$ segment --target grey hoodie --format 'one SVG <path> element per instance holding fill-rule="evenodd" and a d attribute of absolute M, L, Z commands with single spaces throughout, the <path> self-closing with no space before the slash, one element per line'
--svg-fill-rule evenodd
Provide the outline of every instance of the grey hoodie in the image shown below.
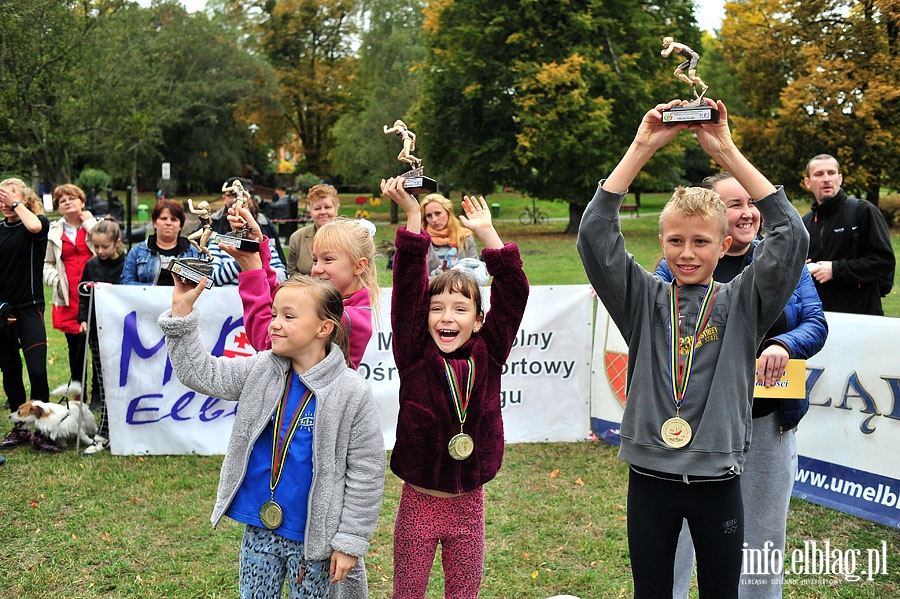
<path fill-rule="evenodd" d="M 365 555 L 381 509 L 386 459 L 378 412 L 369 386 L 357 372 L 347 367 L 341 350 L 333 343 L 325 359 L 301 375 L 301 381 L 316 394 L 316 409 L 313 433 L 313 475 L 304 544 L 307 560 L 328 560 L 334 549 L 360 558 Z M 225 358 L 211 356 L 199 335 L 199 316 L 195 310 L 183 318 L 174 317 L 168 309 L 157 320 L 166 337 L 166 345 L 176 376 L 186 386 L 198 392 L 222 399 L 240 401 L 221 472 L 216 501 L 211 518 L 214 528 L 224 515 L 243 481 L 252 446 L 271 419 L 284 390 L 285 373 L 291 368 L 291 360 L 267 350 L 250 357 Z"/>
<path fill-rule="evenodd" d="M 680 414 L 692 427 L 693 439 L 683 448 L 675 449 L 664 444 L 659 431 L 664 421 L 675 415 L 670 373 L 670 284 L 644 270 L 626 250 L 617 211 L 625 195 L 604 191 L 601 185 L 585 211 L 579 230 L 578 248 L 590 282 L 628 344 L 627 400 L 621 428 L 620 459 L 633 465 L 672 474 L 711 477 L 741 473 L 751 434 L 751 405 L 755 376 L 756 351 L 770 326 L 780 314 L 797 285 L 805 260 L 809 238 L 799 216 L 781 189 L 757 202 L 767 235 L 756 251 L 753 263 L 729 283 L 719 284 L 706 329 L 697 345 L 691 378 Z M 703 285 L 679 286 L 683 335 L 693 336 L 698 308 L 707 288 Z"/>

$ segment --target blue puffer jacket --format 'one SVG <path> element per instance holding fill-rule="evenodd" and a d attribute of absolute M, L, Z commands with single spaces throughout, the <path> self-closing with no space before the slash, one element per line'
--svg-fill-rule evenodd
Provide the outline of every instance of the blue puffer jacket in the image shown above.
<path fill-rule="evenodd" d="M 807 359 L 819 352 L 825 344 L 828 332 L 828 327 L 814 281 L 808 271 L 804 268 L 797 287 L 786 305 L 784 312 L 787 322 L 787 332 L 765 340 L 762 347 L 777 342 L 785 346 L 790 352 L 790 358 Z M 808 397 L 800 400 L 781 401 L 782 430 L 789 430 L 797 426 L 809 408 Z M 671 281 L 673 277 L 663 257 L 654 274 L 666 281 Z M 753 260 L 753 251 L 748 251 L 745 266 Z M 757 239 L 753 245 L 753 250 L 761 242 Z"/>
<path fill-rule="evenodd" d="M 156 244 L 156 234 L 150 236 L 147 240 L 136 245 L 128 252 L 122 272 L 120 284 L 141 285 L 156 285 L 160 271 L 160 258 Z M 199 254 L 192 244 L 184 237 L 178 237 L 179 258 L 197 258 Z"/>

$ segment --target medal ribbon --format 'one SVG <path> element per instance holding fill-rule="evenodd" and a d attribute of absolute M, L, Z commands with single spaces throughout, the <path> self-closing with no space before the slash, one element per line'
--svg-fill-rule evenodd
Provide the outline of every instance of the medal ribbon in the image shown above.
<path fill-rule="evenodd" d="M 473 358 L 471 356 L 465 361 L 468 365 L 468 374 L 466 384 L 465 396 L 463 396 L 456 373 L 448 361 L 444 358 L 445 371 L 446 377 L 455 409 L 460 422 L 461 426 L 465 423 L 467 409 L 468 405 L 474 385 L 475 376 L 476 370 Z"/>
<path fill-rule="evenodd" d="M 272 455 L 272 465 L 270 477 L 270 489 L 274 498 L 274 491 L 281 477 L 283 470 L 288 447 L 298 427 L 303 413 L 314 395 L 312 391 L 308 389 L 301 399 L 300 404 L 291 418 L 288 428 L 283 439 L 280 439 L 282 427 L 284 423 L 285 409 L 291 385 L 292 373 L 288 372 L 283 398 L 277 407 L 275 417 L 275 428 L 273 432 Z"/>
<path fill-rule="evenodd" d="M 716 291 L 716 283 L 712 280 L 698 310 L 694 333 L 689 351 L 682 364 L 680 358 L 680 321 L 678 311 L 678 285 L 673 280 L 670 295 L 670 335 L 670 353 L 671 357 L 670 370 L 673 398 L 676 409 L 676 415 L 684 400 L 689 383 L 692 368 L 692 364 L 697 341 L 705 328 L 710 315 L 710 310 Z"/>

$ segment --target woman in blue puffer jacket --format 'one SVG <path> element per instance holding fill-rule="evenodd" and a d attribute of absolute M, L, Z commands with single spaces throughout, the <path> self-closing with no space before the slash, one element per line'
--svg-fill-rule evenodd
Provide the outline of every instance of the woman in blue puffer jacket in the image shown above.
<path fill-rule="evenodd" d="M 770 541 L 768 556 L 778 549 L 784 556 L 787 513 L 798 461 L 794 430 L 809 408 L 808 398 L 793 399 L 756 399 L 753 403 L 752 438 L 741 479 L 745 518 L 745 542 L 748 550 L 764 550 Z M 804 269 L 797 287 L 779 319 L 771 326 L 759 352 L 758 376 L 764 376 L 767 370 L 781 374 L 789 358 L 808 359 L 821 350 L 827 338 L 828 328 L 814 282 L 808 271 Z M 755 248 L 759 244 L 760 214 L 743 187 L 727 172 L 703 180 L 703 186 L 718 192 L 727 208 L 731 247 L 719 262 L 714 274 L 714 281 L 730 282 L 752 261 Z M 692 544 L 688 528 L 684 524 L 676 556 L 674 598 L 687 597 L 693 562 Z M 782 597 L 781 575 L 756 576 L 742 573 L 739 597 Z M 674 278 L 664 259 L 654 273 L 668 282 Z"/>

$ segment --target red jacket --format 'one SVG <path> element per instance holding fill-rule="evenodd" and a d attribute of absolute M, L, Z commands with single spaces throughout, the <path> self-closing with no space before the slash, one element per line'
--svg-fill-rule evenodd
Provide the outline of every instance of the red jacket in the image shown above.
<path fill-rule="evenodd" d="M 501 372 L 519 328 L 527 302 L 529 287 L 517 246 L 510 243 L 499 249 L 485 249 L 483 255 L 488 271 L 494 276 L 491 288 L 491 305 L 482 327 L 463 347 L 448 355 L 441 354 L 428 332 L 429 282 L 426 261 L 431 237 L 425 232 L 415 236 L 402 227 L 397 231 L 391 312 L 393 351 L 400 378 L 399 411 L 395 445 L 391 457 L 391 469 L 402 480 L 424 488 L 449 493 L 471 492 L 494 478 L 503 461 L 504 439 L 500 402 Z M 467 359 L 471 354 L 476 366 L 474 386 L 468 407 L 464 430 L 474 441 L 474 452 L 466 459 L 457 462 L 448 452 L 448 442 L 461 430 L 445 376 L 443 359 Z"/>

